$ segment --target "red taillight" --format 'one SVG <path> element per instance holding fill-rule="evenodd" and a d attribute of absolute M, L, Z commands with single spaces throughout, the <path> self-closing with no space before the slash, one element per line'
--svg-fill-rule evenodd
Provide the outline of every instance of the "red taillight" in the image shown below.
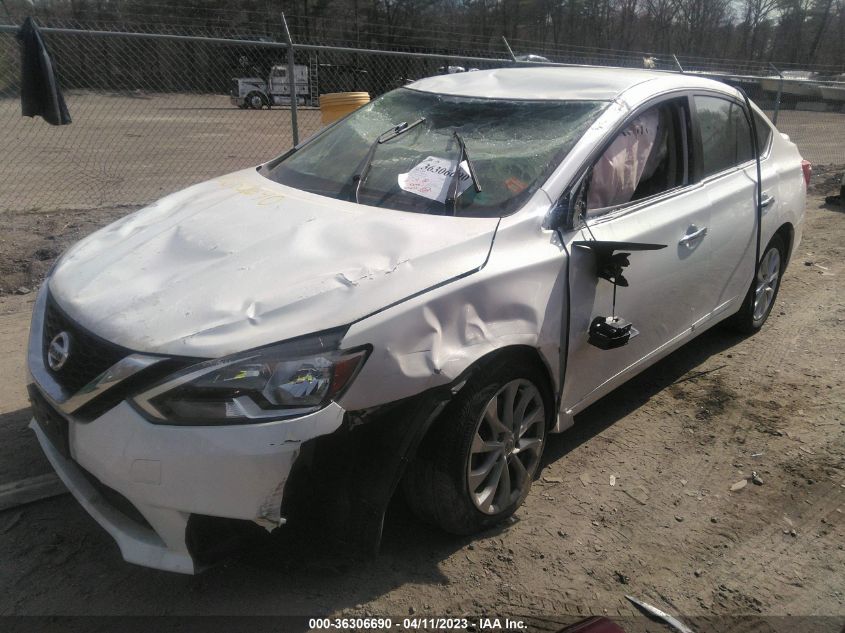
<path fill-rule="evenodd" d="M 809 186 L 812 174 L 812 164 L 808 161 L 802 158 L 801 165 L 806 186 Z"/>

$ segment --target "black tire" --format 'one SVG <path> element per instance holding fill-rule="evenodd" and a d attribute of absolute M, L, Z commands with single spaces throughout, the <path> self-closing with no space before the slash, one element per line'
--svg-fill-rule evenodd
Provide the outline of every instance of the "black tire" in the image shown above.
<path fill-rule="evenodd" d="M 403 480 L 402 485 L 408 505 L 420 519 L 455 534 L 472 534 L 488 528 L 510 517 L 523 502 L 537 473 L 553 408 L 553 401 L 544 375 L 534 364 L 518 358 L 502 356 L 476 374 L 447 407 L 425 437 Z M 492 398 L 510 387 L 519 380 L 514 402 L 530 397 L 525 417 L 541 417 L 540 425 L 530 424 L 531 437 L 523 436 L 526 442 L 536 442 L 535 433 L 541 436 L 535 464 L 533 450 L 521 449 L 522 458 L 504 452 L 498 457 L 488 453 L 497 462 L 508 466 L 502 473 L 520 486 L 507 483 L 507 494 L 503 493 L 501 505 L 491 504 L 484 513 L 477 505 L 469 486 L 471 460 L 486 459 L 486 455 L 473 454 L 473 443 L 477 432 L 487 432 L 479 427 L 487 418 L 485 412 Z M 510 459 L 530 460 L 533 468 L 523 465 L 520 476 L 511 477 L 511 468 L 517 467 Z M 534 408 L 540 401 L 543 409 L 540 413 Z M 538 398 L 534 397 L 529 385 L 536 389 Z M 511 436 L 510 445 L 512 451 L 515 441 Z M 528 407 L 535 413 L 527 415 Z"/>
<path fill-rule="evenodd" d="M 786 262 L 786 245 L 780 235 L 776 233 L 762 252 L 760 261 L 745 298 L 738 312 L 727 319 L 725 325 L 741 334 L 753 335 L 762 328 L 776 302 L 779 291 Z M 773 249 L 777 254 L 777 277 L 770 300 L 762 313 L 755 316 L 755 297 L 761 278 L 766 276 L 764 269 Z"/>
<path fill-rule="evenodd" d="M 245 102 L 248 108 L 253 109 L 259 110 L 267 105 L 267 101 L 266 96 L 256 90 L 247 94 Z"/>

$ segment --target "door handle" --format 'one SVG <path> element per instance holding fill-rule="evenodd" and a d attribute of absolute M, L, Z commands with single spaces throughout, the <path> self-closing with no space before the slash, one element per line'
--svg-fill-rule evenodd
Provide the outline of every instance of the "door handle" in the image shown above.
<path fill-rule="evenodd" d="M 763 194 L 760 205 L 763 210 L 770 206 L 775 202 L 775 197 L 767 194 Z"/>
<path fill-rule="evenodd" d="M 693 225 L 688 230 L 692 229 L 694 231 L 686 234 L 678 241 L 679 245 L 685 245 L 691 247 L 692 242 L 700 238 L 704 237 L 707 233 L 707 227 L 703 227 L 699 229 Z"/>

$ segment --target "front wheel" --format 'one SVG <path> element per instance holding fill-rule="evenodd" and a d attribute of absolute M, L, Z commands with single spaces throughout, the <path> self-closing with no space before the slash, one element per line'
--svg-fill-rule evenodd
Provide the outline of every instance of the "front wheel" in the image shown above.
<path fill-rule="evenodd" d="M 513 514 L 527 496 L 540 464 L 552 405 L 543 376 L 532 364 L 501 359 L 469 382 L 447 409 L 425 438 L 403 481 L 404 492 L 409 505 L 417 516 L 452 533 L 468 534 L 480 531 L 502 521 Z"/>
<path fill-rule="evenodd" d="M 767 319 L 776 301 L 786 260 L 786 246 L 780 235 L 775 235 L 765 249 L 758 265 L 756 273 L 741 307 L 739 311 L 726 322 L 732 328 L 746 334 L 753 334 L 760 330 Z"/>
<path fill-rule="evenodd" d="M 246 99 L 246 103 L 250 109 L 261 110 L 266 104 L 265 96 L 255 90 L 247 95 Z"/>

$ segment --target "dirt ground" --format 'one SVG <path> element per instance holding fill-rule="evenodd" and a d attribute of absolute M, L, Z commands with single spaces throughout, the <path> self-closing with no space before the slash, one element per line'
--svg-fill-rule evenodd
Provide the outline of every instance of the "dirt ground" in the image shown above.
<path fill-rule="evenodd" d="M 73 123 L 63 127 L 51 127 L 39 119 L 21 118 L 17 99 L 0 99 L 0 147 L 8 148 L 10 160 L 0 161 L 0 213 L 9 210 L 91 209 L 146 204 L 166 194 L 213 177 L 258 164 L 284 152 L 293 144 L 289 110 L 281 108 L 257 111 L 237 109 L 224 95 L 135 93 L 108 94 L 70 91 L 66 96 Z M 784 109 L 779 114 L 778 127 L 800 146 L 805 158 L 816 164 L 845 163 L 845 112 L 816 112 Z M 298 114 L 300 138 L 306 138 L 321 127 L 319 111 L 305 107 Z"/>
<path fill-rule="evenodd" d="M 770 321 L 756 337 L 741 338 L 718 328 L 710 330 L 578 416 L 574 429 L 549 440 L 541 475 L 513 522 L 474 538 L 456 538 L 417 523 L 399 499 L 388 513 L 382 554 L 372 561 L 352 562 L 291 528 L 268 549 L 246 553 L 197 577 L 185 577 L 132 566 L 121 560 L 116 546 L 68 494 L 0 513 L 0 614 L 344 615 L 530 615 L 537 630 L 582 613 L 633 614 L 623 595 L 631 594 L 691 620 L 698 630 L 795 631 L 795 622 L 778 618 L 720 629 L 707 618 L 724 615 L 827 615 L 805 630 L 838 632 L 845 620 L 845 476 L 845 286 L 845 210 L 824 203 L 822 195 L 838 189 L 837 171 L 817 170 L 803 241 L 793 257 Z M 54 256 L 71 242 L 127 210 L 5 214 L 0 256 L 0 353 L 0 484 L 49 471 L 26 424 L 30 416 L 25 395 L 24 349 L 34 293 L 14 294 L 18 286 L 34 287 Z M 763 483 L 731 492 L 731 485 L 750 477 L 754 471 Z"/>

